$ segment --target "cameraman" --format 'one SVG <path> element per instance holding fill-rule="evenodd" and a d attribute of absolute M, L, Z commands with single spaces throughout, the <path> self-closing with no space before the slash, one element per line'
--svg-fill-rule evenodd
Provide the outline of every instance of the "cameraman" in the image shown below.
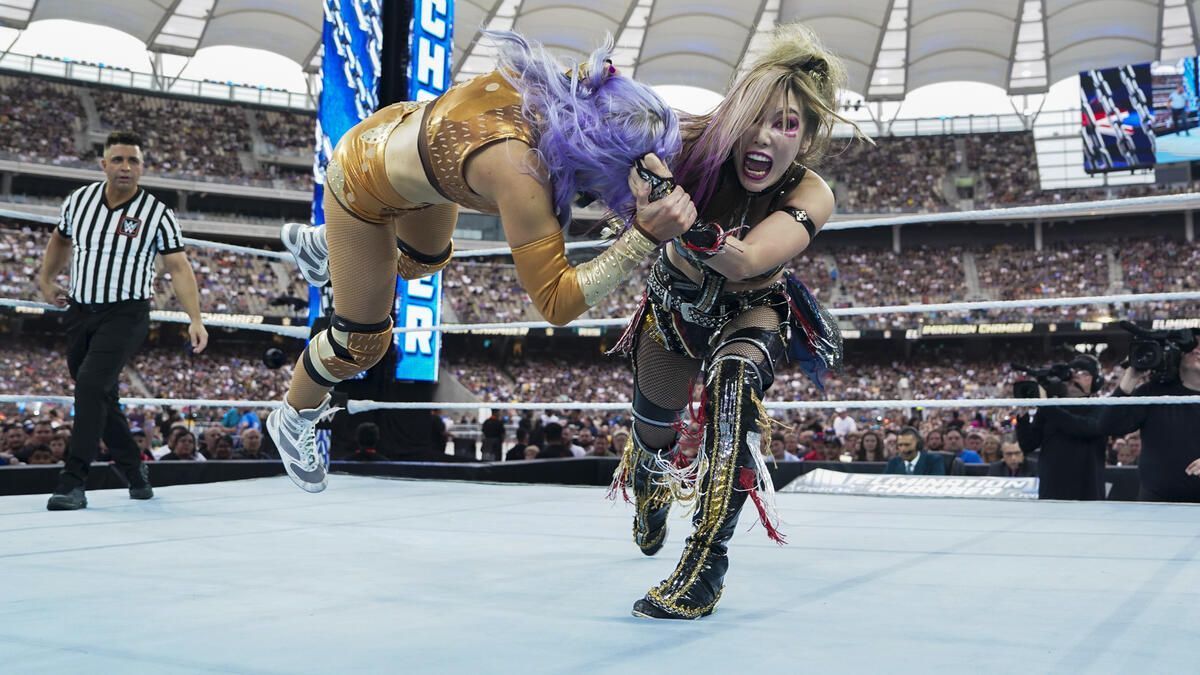
<path fill-rule="evenodd" d="M 1138 463 L 1140 484 L 1139 501 L 1200 502 L 1200 404 L 1170 405 L 1105 406 L 1094 419 L 1069 413 L 1062 417 L 1072 429 L 1121 436 L 1140 429 L 1143 451 Z M 1175 372 L 1152 372 L 1127 368 L 1121 379 L 1115 396 L 1200 395 L 1200 350 L 1193 341 L 1182 354 Z"/>
<path fill-rule="evenodd" d="M 1104 472 L 1107 435 L 1095 427 L 1099 412 L 1096 408 L 1066 408 L 1047 406 L 1018 417 L 1017 435 L 1020 448 L 1027 454 L 1041 448 L 1038 458 L 1039 499 L 1082 500 L 1103 500 L 1105 496 Z M 1099 361 L 1092 356 L 1078 355 L 1069 364 L 1070 378 L 1064 382 L 1045 382 L 1044 386 L 1051 397 L 1087 398 L 1096 394 L 1101 388 Z M 1077 419 L 1064 419 L 1073 412 Z"/>

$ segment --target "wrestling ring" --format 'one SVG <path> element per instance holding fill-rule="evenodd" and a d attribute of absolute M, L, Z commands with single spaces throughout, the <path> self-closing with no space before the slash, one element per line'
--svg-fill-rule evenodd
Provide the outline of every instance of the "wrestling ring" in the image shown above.
<path fill-rule="evenodd" d="M 776 498 L 789 545 L 776 547 L 747 514 L 734 541 L 725 596 L 716 614 L 699 622 L 650 622 L 629 617 L 630 604 L 672 569 L 689 524 L 676 509 L 665 551 L 645 559 L 630 542 L 631 508 L 606 502 L 603 488 L 375 478 L 335 474 L 322 495 L 304 494 L 283 477 L 160 488 L 151 502 L 130 502 L 122 490 L 90 491 L 88 510 L 45 512 L 45 495 L 0 496 L 0 559 L 6 572 L 0 602 L 8 627 L 0 637 L 0 672 L 244 673 L 351 672 L 615 673 L 753 668 L 767 672 L 1192 672 L 1200 605 L 1200 526 L 1191 505 L 859 496 L 784 491 Z M 834 309 L 835 316 L 1198 300 L 1200 291 Z M 769 410 L 1028 407 L 1065 404 L 1059 399 L 974 398 L 945 400 L 767 401 Z M 480 409 L 624 410 L 630 404 L 600 401 L 455 403 L 352 400 L 350 413 L 379 409 Z M 1052 215 L 1052 206 L 832 223 L 827 229 L 1023 216 L 1028 210 Z M 126 405 L 267 408 L 277 401 L 127 398 Z M 1097 209 L 1119 206 L 1200 208 L 1200 194 L 1095 202 Z M 549 327 L 541 322 L 396 327 L 396 333 Z M 307 327 L 231 323 L 232 327 L 307 339 Z M 289 254 L 190 239 L 187 244 L 290 260 Z M 1200 395 L 1135 399 L 1138 404 L 1200 404 Z M 70 397 L 4 395 L 0 403 L 70 402 Z M 0 305 L 49 312 L 53 306 L 2 298 Z M 574 321 L 576 327 L 624 326 L 624 318 Z M 1122 405 L 1132 399 L 1074 399 L 1069 405 Z M 457 257 L 503 255 L 507 248 L 456 252 Z M 155 312 L 156 321 L 187 321 L 179 313 Z"/>

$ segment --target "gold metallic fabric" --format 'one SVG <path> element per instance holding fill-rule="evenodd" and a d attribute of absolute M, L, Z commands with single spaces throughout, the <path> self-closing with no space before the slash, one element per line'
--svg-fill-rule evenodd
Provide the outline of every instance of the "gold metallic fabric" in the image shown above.
<path fill-rule="evenodd" d="M 397 272 L 399 277 L 406 280 L 411 280 L 429 276 L 439 271 L 448 265 L 452 259 L 454 248 L 452 240 L 444 259 L 434 263 L 426 263 L 418 261 L 412 258 L 403 250 L 398 251 Z"/>
<path fill-rule="evenodd" d="M 625 281 L 632 272 L 657 248 L 656 244 L 634 227 L 630 227 L 604 251 L 594 258 L 576 267 L 576 272 L 587 306 L 594 306 Z"/>
<path fill-rule="evenodd" d="M 330 328 L 317 334 L 309 344 L 310 356 L 313 364 L 322 377 L 333 382 L 343 381 L 369 368 L 379 362 L 386 353 L 391 343 L 392 335 L 391 330 L 392 326 L 390 317 L 388 327 L 375 333 L 364 333 L 344 332 Z M 331 341 L 335 341 L 352 355 L 350 359 L 345 359 L 337 354 Z"/>
<path fill-rule="evenodd" d="M 512 249 L 519 279 L 541 313 L 548 321 L 556 325 L 566 324 L 594 305 L 623 282 L 645 257 L 656 249 L 656 244 L 632 227 L 596 258 L 572 268 L 566 258 L 564 236 L 560 230 L 539 240 Z"/>
<path fill-rule="evenodd" d="M 454 86 L 431 104 L 423 120 L 424 128 L 421 137 L 420 156 L 430 183 L 447 199 L 465 207 L 492 214 L 498 214 L 497 205 L 472 191 L 465 178 L 466 161 L 476 152 L 492 143 L 509 139 L 519 140 L 536 148 L 534 129 L 522 114 L 522 97 L 500 72 L 492 72 Z"/>
<path fill-rule="evenodd" d="M 513 249 L 512 253 L 518 276 L 523 286 L 544 318 L 555 325 L 564 325 L 586 311 L 588 307 L 578 281 L 575 269 L 570 266 L 565 254 L 565 239 L 561 230 L 556 230 L 553 234 Z"/>
<path fill-rule="evenodd" d="M 325 187 L 346 211 L 365 222 L 384 225 L 391 216 L 401 212 L 425 208 L 426 204 L 412 202 L 397 193 L 388 178 L 385 166 L 385 145 L 392 132 L 407 118 L 424 107 L 423 103 L 403 102 L 383 108 L 354 126 L 340 140 L 326 169 Z"/>

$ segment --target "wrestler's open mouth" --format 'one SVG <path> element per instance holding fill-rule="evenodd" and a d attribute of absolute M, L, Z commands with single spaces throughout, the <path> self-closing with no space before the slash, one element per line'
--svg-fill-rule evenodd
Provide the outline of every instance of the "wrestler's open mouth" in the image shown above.
<path fill-rule="evenodd" d="M 762 180 L 768 175 L 773 165 L 773 161 L 769 155 L 757 152 L 750 152 L 745 155 L 743 159 L 743 173 L 749 178 L 753 180 Z"/>

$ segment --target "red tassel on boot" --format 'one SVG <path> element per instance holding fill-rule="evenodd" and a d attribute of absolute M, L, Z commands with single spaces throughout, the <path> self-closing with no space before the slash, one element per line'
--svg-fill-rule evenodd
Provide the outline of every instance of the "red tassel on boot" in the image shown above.
<path fill-rule="evenodd" d="M 739 470 L 738 481 L 739 488 L 748 491 L 751 498 L 759 514 L 759 521 L 763 524 L 769 538 L 780 545 L 786 544 L 786 539 L 769 518 L 757 488 L 757 476 L 755 471 L 748 467 L 743 467 Z"/>

